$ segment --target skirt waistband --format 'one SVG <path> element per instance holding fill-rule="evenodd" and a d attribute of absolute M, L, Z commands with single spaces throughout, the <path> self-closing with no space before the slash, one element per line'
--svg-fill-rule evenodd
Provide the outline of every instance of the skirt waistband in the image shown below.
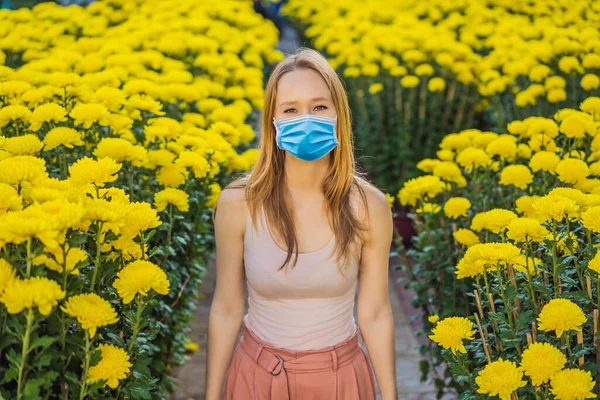
<path fill-rule="evenodd" d="M 361 346 L 358 340 L 358 328 L 351 337 L 332 346 L 317 350 L 297 351 L 275 348 L 258 338 L 248 327 L 244 326 L 244 331 L 239 345 L 251 359 L 257 364 L 273 375 L 272 390 L 273 398 L 289 400 L 289 393 L 287 373 L 306 373 L 333 370 L 350 363 L 355 356 L 361 351 Z"/>

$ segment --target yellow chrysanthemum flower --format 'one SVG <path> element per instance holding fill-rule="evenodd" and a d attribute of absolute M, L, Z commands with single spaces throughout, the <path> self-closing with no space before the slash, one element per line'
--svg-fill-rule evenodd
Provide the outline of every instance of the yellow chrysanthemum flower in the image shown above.
<path fill-rule="evenodd" d="M 172 152 L 168 150 L 164 149 L 160 149 L 158 150 L 149 150 L 147 154 L 148 166 L 153 169 L 159 166 L 166 166 L 172 164 L 175 159 L 176 155 Z"/>
<path fill-rule="evenodd" d="M 529 168 L 523 165 L 508 165 L 501 171 L 500 176 L 500 184 L 505 186 L 512 185 L 523 190 L 533 181 L 533 176 L 530 171 Z"/>
<path fill-rule="evenodd" d="M 126 161 L 130 162 L 135 166 L 141 166 L 145 163 L 146 157 L 146 149 L 142 146 L 133 144 L 127 140 L 120 138 L 103 138 L 98 144 L 93 153 L 99 160 L 105 157 L 109 158 L 119 163 Z"/>
<path fill-rule="evenodd" d="M 386 198 L 388 201 L 390 207 L 393 207 L 394 202 L 396 198 L 388 193 L 385 193 Z M 218 196 L 217 196 L 214 202 L 214 204 L 208 205 L 208 201 L 207 203 L 207 206 L 212 207 L 216 204 L 218 200 Z M 219 187 L 219 196 L 221 189 L 219 185 Z"/>
<path fill-rule="evenodd" d="M 183 191 L 178 189 L 172 188 L 166 188 L 155 194 L 154 203 L 157 211 L 160 212 L 165 210 L 168 204 L 173 204 L 179 210 L 183 212 L 189 211 L 189 205 L 188 201 L 189 195 Z"/>
<path fill-rule="evenodd" d="M 576 203 L 576 202 L 571 199 L 560 196 L 547 196 L 541 197 L 534 200 L 532 206 L 535 211 L 536 218 L 541 222 L 552 221 L 561 222 L 565 217 L 576 215 L 579 213 L 579 208 Z"/>
<path fill-rule="evenodd" d="M 590 372 L 578 369 L 568 368 L 555 374 L 551 379 L 551 392 L 557 400 L 581 400 L 591 398 L 596 398 L 596 394 L 593 391 L 595 383 Z"/>
<path fill-rule="evenodd" d="M 34 204 L 21 211 L 15 211 L 0 215 L 0 242 L 12 243 L 19 244 L 24 242 L 29 238 L 37 237 L 47 247 L 58 247 L 58 240 L 59 232 L 51 215 L 44 211 L 39 204 Z"/>
<path fill-rule="evenodd" d="M 540 274 L 540 269 L 535 267 L 542 264 L 542 260 L 536 257 L 526 257 L 523 253 L 513 260 L 513 266 L 514 270 L 520 272 L 527 273 L 533 276 L 536 276 Z"/>
<path fill-rule="evenodd" d="M 490 165 L 492 161 L 490 157 L 483 149 L 474 147 L 469 147 L 460 152 L 457 156 L 456 159 L 457 164 L 464 168 L 470 173 L 474 168 L 482 168 Z"/>
<path fill-rule="evenodd" d="M 33 132 L 37 131 L 42 127 L 44 123 L 48 122 L 54 122 L 54 123 L 66 121 L 66 116 L 67 112 L 64 108 L 59 105 L 55 103 L 48 103 L 37 106 L 30 117 L 30 125 L 28 129 Z"/>
<path fill-rule="evenodd" d="M 6 126 L 13 121 L 18 121 L 22 123 L 28 123 L 31 117 L 31 111 L 26 107 L 22 105 L 9 105 L 0 109 L 0 129 Z"/>
<path fill-rule="evenodd" d="M 594 206 L 585 211 L 581 216 L 581 220 L 585 228 L 595 233 L 600 233 L 600 206 Z"/>
<path fill-rule="evenodd" d="M 33 265 L 44 265 L 49 269 L 62 273 L 63 269 L 64 260 L 62 248 L 58 247 L 58 248 L 47 249 L 47 252 L 53 256 L 52 258 L 44 254 L 38 256 L 33 259 Z M 78 263 L 85 261 L 88 257 L 87 253 L 82 249 L 78 248 L 67 248 L 66 267 L 67 272 L 74 275 L 79 274 L 79 270 L 75 268 Z"/>
<path fill-rule="evenodd" d="M 188 176 L 188 171 L 184 166 L 173 164 L 162 166 L 159 170 L 156 177 L 158 183 L 166 187 L 178 187 L 185 184 L 186 180 Z"/>
<path fill-rule="evenodd" d="M 186 344 L 186 350 L 190 352 L 197 352 L 199 349 L 199 344 L 192 341 L 188 341 Z"/>
<path fill-rule="evenodd" d="M 433 170 L 441 161 L 436 159 L 426 158 L 418 162 L 416 166 L 418 169 L 424 172 L 429 173 L 433 172 Z"/>
<path fill-rule="evenodd" d="M 23 201 L 21 197 L 13 186 L 4 183 L 0 183 L 0 215 L 5 213 L 9 211 L 17 211 L 22 209 L 22 205 Z"/>
<path fill-rule="evenodd" d="M 44 138 L 43 142 L 44 144 L 44 150 L 48 151 L 56 148 L 61 145 L 67 148 L 71 149 L 75 146 L 83 146 L 84 144 L 80 132 L 74 129 L 66 127 L 58 127 L 49 131 Z"/>
<path fill-rule="evenodd" d="M 123 225 L 120 231 L 122 235 L 130 238 L 134 238 L 140 233 L 157 227 L 161 225 L 160 218 L 157 213 L 157 210 L 152 208 L 151 204 L 144 202 L 135 202 L 128 205 L 125 211 L 126 212 Z"/>
<path fill-rule="evenodd" d="M 36 134 L 27 134 L 19 136 L 10 138 L 6 140 L 2 148 L 3 150 L 8 152 L 14 155 L 28 155 L 32 156 L 40 152 L 43 146 L 42 142 L 39 139 Z"/>
<path fill-rule="evenodd" d="M 211 208 L 215 207 L 217 203 L 221 193 L 221 188 L 219 184 L 218 183 L 214 183 L 210 185 L 209 186 L 211 192 L 205 204 L 207 207 Z M 393 204 L 393 200 L 394 198 L 386 193 L 386 197 L 387 197 L 389 202 L 390 202 L 390 208 Z"/>
<path fill-rule="evenodd" d="M 12 283 L 16 278 L 16 270 L 4 259 L 0 259 L 0 296 L 4 291 L 4 289 Z"/>
<path fill-rule="evenodd" d="M 584 161 L 577 159 L 571 158 L 560 161 L 556 168 L 556 172 L 560 181 L 568 183 L 574 184 L 583 180 L 589 176 L 589 170 L 588 166 Z"/>
<path fill-rule="evenodd" d="M 492 271 L 499 266 L 517 263 L 521 254 L 520 249 L 509 243 L 485 243 L 474 245 L 468 248 L 464 256 L 457 264 L 455 273 L 458 280 L 467 277 L 475 277 L 484 273 L 486 269 Z"/>
<path fill-rule="evenodd" d="M 44 179 L 48 178 L 45 161 L 43 159 L 31 156 L 23 155 L 25 156 L 16 156 L 0 160 L 0 182 L 15 186 L 19 185 L 23 186 L 24 182 L 34 184 Z"/>
<path fill-rule="evenodd" d="M 575 113 L 565 118 L 561 123 L 560 128 L 561 132 L 565 134 L 569 138 L 585 138 L 586 134 L 595 135 L 596 129 L 595 124 L 593 120 L 589 115 L 581 113 Z"/>
<path fill-rule="evenodd" d="M 437 176 L 427 175 L 411 179 L 404 184 L 403 188 L 399 191 L 398 196 L 402 205 L 407 205 L 416 206 L 417 201 L 430 199 L 435 197 L 439 194 L 447 189 L 447 185 Z"/>
<path fill-rule="evenodd" d="M 546 332 L 555 330 L 557 337 L 561 336 L 563 332 L 571 330 L 580 331 L 581 329 L 581 325 L 585 323 L 587 319 L 580 307 L 568 299 L 559 298 L 550 300 L 550 302 L 544 306 L 538 318 L 539 330 Z"/>
<path fill-rule="evenodd" d="M 530 158 L 529 165 L 533 172 L 544 171 L 550 172 L 552 174 L 556 173 L 556 168 L 560 161 L 560 157 L 556 153 L 548 151 L 539 151 Z"/>
<path fill-rule="evenodd" d="M 476 214 L 473 219 L 471 225 L 471 229 L 477 232 L 484 230 L 488 230 L 494 233 L 499 234 L 504 231 L 510 222 L 518 217 L 515 213 L 509 210 L 501 209 L 496 208 L 489 211 Z"/>
<path fill-rule="evenodd" d="M 441 206 L 437 204 L 427 202 L 422 204 L 422 206 L 416 209 L 416 212 L 420 214 L 424 214 L 431 213 L 436 214 L 440 212 L 441 210 Z"/>
<path fill-rule="evenodd" d="M 468 229 L 460 228 L 453 233 L 453 236 L 457 243 L 469 247 L 480 243 L 479 237 L 472 231 Z"/>
<path fill-rule="evenodd" d="M 98 187 L 103 187 L 107 183 L 114 182 L 118 177 L 117 173 L 121 168 L 122 165 L 109 158 L 102 158 L 97 160 L 87 157 L 83 157 L 69 167 L 70 181 L 77 186 L 85 186 L 89 184 L 93 184 Z"/>
<path fill-rule="evenodd" d="M 580 109 L 584 112 L 588 113 L 589 114 L 600 114 L 600 97 L 589 97 L 583 101 L 580 105 Z"/>
<path fill-rule="evenodd" d="M 428 87 L 429 91 L 434 92 L 439 92 L 444 91 L 446 87 L 446 83 L 444 79 L 440 77 L 435 77 L 428 81 Z"/>
<path fill-rule="evenodd" d="M 103 380 L 106 381 L 106 385 L 113 389 L 117 388 L 120 380 L 126 379 L 130 371 L 131 366 L 130 357 L 124 349 L 110 344 L 101 344 L 97 347 L 101 350 L 101 359 L 97 364 L 89 368 L 88 375 L 88 379 L 92 384 Z"/>
<path fill-rule="evenodd" d="M 74 108 L 70 111 L 70 115 L 75 121 L 75 125 L 83 125 L 83 128 L 88 129 L 91 127 L 93 123 L 98 123 L 101 125 L 106 125 L 109 121 L 110 114 L 106 106 L 100 103 L 80 103 L 72 107 Z"/>
<path fill-rule="evenodd" d="M 440 319 L 441 318 L 437 315 L 435 314 L 433 315 L 429 315 L 428 317 L 428 321 L 433 324 L 435 325 Z"/>
<path fill-rule="evenodd" d="M 548 343 L 535 342 L 529 345 L 527 349 L 522 353 L 521 362 L 521 367 L 526 375 L 530 378 L 534 386 L 538 386 L 549 381 L 556 373 L 563 369 L 567 361 L 566 357 L 560 350 Z"/>
<path fill-rule="evenodd" d="M 597 251 L 595 255 L 588 263 L 588 268 L 594 271 L 599 274 L 600 274 L 600 251 Z"/>
<path fill-rule="evenodd" d="M 514 137 L 501 136 L 494 140 L 490 142 L 486 148 L 486 152 L 490 157 L 499 156 L 501 160 L 512 161 L 515 159 L 518 150 L 516 142 Z"/>
<path fill-rule="evenodd" d="M 96 333 L 97 328 L 113 324 L 119 320 L 117 313 L 108 301 L 94 293 L 87 293 L 69 297 L 64 306 L 61 306 L 61 310 L 77 320 L 83 329 L 88 330 L 90 337 L 94 337 Z"/>
<path fill-rule="evenodd" d="M 448 199 L 444 206 L 444 212 L 447 217 L 454 219 L 461 217 L 461 216 L 466 217 L 467 213 L 471 206 L 471 202 L 467 198 L 461 197 L 455 197 Z"/>
<path fill-rule="evenodd" d="M 138 293 L 142 296 L 146 296 L 151 289 L 160 294 L 166 295 L 169 291 L 170 283 L 165 272 L 159 267 L 151 262 L 143 260 L 137 260 L 128 264 L 121 270 L 117 274 L 117 278 L 113 284 L 119 295 L 123 300 L 124 305 L 130 303 Z"/>
<path fill-rule="evenodd" d="M 516 207 L 516 211 L 525 216 L 531 218 L 535 217 L 535 210 L 533 207 L 533 202 L 540 196 L 520 196 L 515 202 Z"/>
<path fill-rule="evenodd" d="M 510 400 L 512 393 L 527 384 L 523 379 L 523 371 L 517 367 L 515 363 L 508 360 L 504 360 L 500 357 L 498 360 L 488 364 L 480 371 L 475 379 L 475 381 L 479 387 L 476 392 L 490 396 L 494 396 L 498 395 L 501 400 Z"/>
<path fill-rule="evenodd" d="M 531 218 L 518 218 L 513 220 L 508 224 L 507 237 L 516 242 L 527 242 L 531 241 L 536 242 L 542 242 L 549 233 L 547 229 L 540 224 L 538 220 Z"/>
<path fill-rule="evenodd" d="M 34 277 L 23 280 L 19 279 L 14 279 L 4 288 L 4 292 L 0 297 L 0 302 L 4 304 L 10 314 L 16 314 L 26 309 L 38 307 L 39 313 L 46 316 L 49 315 L 53 307 L 57 305 L 59 300 L 63 299 L 66 294 L 57 282 L 44 277 Z"/>
<path fill-rule="evenodd" d="M 383 90 L 383 84 L 379 83 L 373 83 L 375 84 L 371 84 L 369 88 L 369 93 L 373 95 Z"/>
<path fill-rule="evenodd" d="M 464 340 L 473 340 L 476 331 L 473 328 L 473 323 L 466 318 L 460 317 L 448 317 L 438 322 L 432 330 L 433 334 L 429 336 L 429 338 L 445 349 L 450 349 L 454 355 L 457 352 L 467 353 L 463 341 Z"/>
<path fill-rule="evenodd" d="M 200 179 L 206 177 L 211 168 L 210 164 L 205 157 L 201 154 L 197 152 L 187 151 L 188 150 L 180 152 L 179 156 L 175 162 L 175 164 L 185 167 L 191 167 L 192 171 L 193 171 L 196 178 Z"/>

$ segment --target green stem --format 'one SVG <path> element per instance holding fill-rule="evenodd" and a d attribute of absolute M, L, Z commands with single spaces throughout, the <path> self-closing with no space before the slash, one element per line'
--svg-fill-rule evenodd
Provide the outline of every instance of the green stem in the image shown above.
<path fill-rule="evenodd" d="M 95 285 L 98 271 L 100 267 L 101 249 L 101 243 L 102 221 L 97 221 L 96 244 L 96 255 L 94 268 L 90 288 L 90 292 L 94 292 Z"/>
<path fill-rule="evenodd" d="M 21 359 L 21 362 L 19 367 L 18 376 L 17 400 L 21 399 L 23 394 L 24 374 L 27 356 L 29 351 L 30 337 L 34 319 L 34 314 L 33 310 L 29 307 L 27 314 L 27 322 L 25 334 L 23 340 Z"/>
<path fill-rule="evenodd" d="M 490 291 L 489 290 L 489 285 L 487 277 L 487 269 L 484 265 L 484 271 L 483 276 L 485 285 L 486 297 L 487 298 L 489 298 Z"/>
<path fill-rule="evenodd" d="M 497 265 L 496 269 L 496 273 L 500 290 L 501 297 L 504 305 L 507 317 L 508 323 L 512 331 L 513 328 L 512 319 L 511 320 L 510 310 L 506 299 L 502 276 L 501 275 L 500 269 Z"/>
<path fill-rule="evenodd" d="M 553 244 L 552 248 L 553 268 L 553 277 L 554 293 L 554 297 L 558 299 L 558 287 L 559 289 L 557 278 L 558 270 L 557 247 L 557 241 L 556 222 L 554 221 L 552 222 L 553 234 Z"/>
<path fill-rule="evenodd" d="M 80 400 L 83 400 L 86 394 L 87 390 L 87 377 L 89 368 L 90 360 L 90 342 L 89 331 L 85 329 L 85 357 L 84 372 L 83 370 L 81 389 L 80 396 Z"/>
<path fill-rule="evenodd" d="M 135 322 L 134 320 L 133 332 L 128 348 L 128 353 L 132 354 L 132 351 L 137 335 L 139 331 L 139 325 L 140 319 L 144 304 L 142 299 L 141 299 L 138 294 L 138 301 Z"/>
<path fill-rule="evenodd" d="M 537 307 L 537 303 L 535 299 L 535 292 L 532 285 L 532 276 L 528 266 L 528 262 L 531 250 L 531 244 L 529 241 L 527 245 L 526 258 L 526 266 L 525 266 L 527 277 L 528 283 L 528 287 L 530 291 L 530 294 L 534 312 L 537 315 L 539 312 Z M 532 261 L 532 265 L 535 269 L 535 265 L 533 257 L 531 257 Z"/>
<path fill-rule="evenodd" d="M 26 268 L 26 277 L 30 277 L 31 273 L 32 262 L 31 253 L 31 244 L 32 240 L 31 237 L 27 237 L 27 249 Z"/>
<path fill-rule="evenodd" d="M 567 353 L 569 360 L 572 358 L 572 352 L 570 344 L 570 335 L 568 331 L 565 331 L 564 330 L 563 335 L 565 338 L 567 350 Z"/>
<path fill-rule="evenodd" d="M 597 279 L 597 305 L 599 311 L 600 309 L 600 274 L 598 274 Z"/>
<path fill-rule="evenodd" d="M 63 243 L 62 247 L 63 261 L 63 275 L 62 290 L 66 292 L 67 286 L 67 278 L 68 274 L 67 269 L 67 258 L 66 243 Z"/>

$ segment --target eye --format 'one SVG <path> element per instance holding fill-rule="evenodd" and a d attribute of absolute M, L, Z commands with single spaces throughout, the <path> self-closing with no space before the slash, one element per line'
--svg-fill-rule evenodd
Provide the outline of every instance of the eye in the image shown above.
<path fill-rule="evenodd" d="M 327 109 L 327 106 L 323 105 L 319 105 L 314 108 L 324 107 L 323 108 L 323 110 Z"/>
<path fill-rule="evenodd" d="M 282 112 L 286 113 L 291 110 L 296 110 L 293 108 L 289 108 L 291 109 L 287 109 Z"/>

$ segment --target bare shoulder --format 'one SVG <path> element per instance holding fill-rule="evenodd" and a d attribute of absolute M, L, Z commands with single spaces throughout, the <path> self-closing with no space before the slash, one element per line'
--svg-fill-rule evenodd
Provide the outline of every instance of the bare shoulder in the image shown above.
<path fill-rule="evenodd" d="M 224 188 L 221 193 L 218 200 L 216 209 L 215 226 L 216 230 L 225 230 L 231 233 L 244 233 L 248 211 L 247 204 L 245 198 L 245 186 L 243 180 L 238 180 L 233 182 Z"/>
<path fill-rule="evenodd" d="M 363 221 L 367 222 L 368 226 L 377 225 L 385 225 L 390 220 L 391 222 L 391 212 L 388 199 L 382 191 L 368 181 L 362 180 L 357 180 L 358 188 L 355 189 L 355 195 L 359 195 L 359 218 Z M 364 197 L 360 195 L 359 191 L 364 193 Z"/>

